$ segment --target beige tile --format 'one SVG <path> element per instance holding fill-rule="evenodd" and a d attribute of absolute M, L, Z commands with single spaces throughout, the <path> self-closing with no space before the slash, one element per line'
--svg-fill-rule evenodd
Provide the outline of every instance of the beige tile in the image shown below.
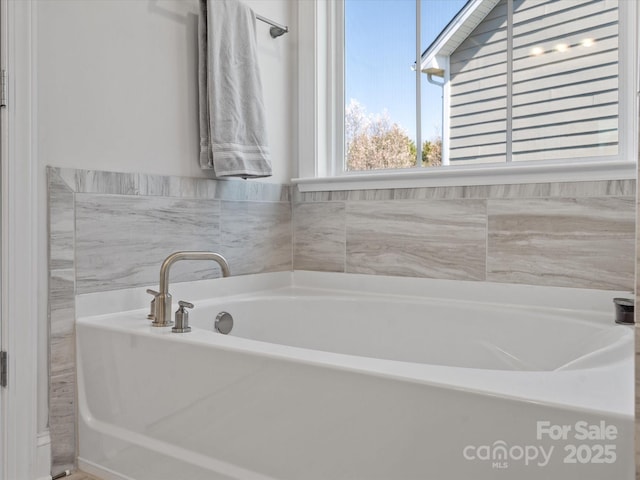
<path fill-rule="evenodd" d="M 340 272 L 344 272 L 345 266 L 346 245 L 345 228 L 345 204 L 341 202 L 322 202 L 320 203 L 311 203 L 299 204 L 294 207 L 294 269 L 306 270 Z"/>
<path fill-rule="evenodd" d="M 48 168 L 48 221 L 49 243 L 49 268 L 56 269 L 73 268 L 74 252 L 74 196 L 73 192 L 59 175 L 58 169 Z"/>
<path fill-rule="evenodd" d="M 109 172 L 103 171 L 81 170 L 76 170 L 75 181 L 75 191 L 79 193 L 109 194 L 128 195 L 138 195 L 140 188 L 139 174 L 135 173 Z"/>
<path fill-rule="evenodd" d="M 75 285 L 75 271 L 72 269 L 58 269 L 54 270 L 51 270 L 49 276 L 49 304 L 51 311 L 63 309 L 71 309 L 74 307 L 75 299 Z"/>
<path fill-rule="evenodd" d="M 488 236 L 487 281 L 604 289 L 633 290 L 634 280 L 635 202 L 633 197 L 598 197 L 592 198 L 556 199 L 526 199 L 492 200 L 488 202 L 489 227 Z"/>
<path fill-rule="evenodd" d="M 345 192 L 346 196 L 346 200 L 351 201 L 374 201 L 393 200 L 395 197 L 395 189 L 376 189 L 374 190 L 358 190 Z"/>
<path fill-rule="evenodd" d="M 217 250 L 219 245 L 219 219 L 220 205 L 218 200 L 155 197 L 82 194 L 76 194 L 76 283 L 77 293 L 83 293 L 157 284 L 159 280 L 159 272 L 162 261 L 172 252 L 184 250 Z M 216 277 L 218 272 L 203 262 L 182 262 L 171 269 L 171 282 Z"/>
<path fill-rule="evenodd" d="M 59 308 L 51 311 L 49 315 L 49 326 L 51 339 L 60 338 L 73 335 L 75 323 L 75 306 L 70 308 Z"/>
<path fill-rule="evenodd" d="M 217 181 L 216 192 L 216 198 L 220 200 L 233 201 L 272 202 L 289 201 L 289 185 L 275 184 L 253 181 L 248 181 L 236 179 L 229 179 L 227 180 L 221 180 Z"/>
<path fill-rule="evenodd" d="M 611 180 L 580 182 L 564 182 L 542 183 L 487 185 L 405 188 L 401 188 L 386 190 L 362 190 L 311 192 L 299 192 L 296 188 L 295 198 L 297 202 L 345 201 L 343 200 L 357 201 L 377 200 L 468 199 L 544 198 L 549 197 L 559 198 L 578 197 L 623 196 L 635 196 L 636 180 L 629 180 Z"/>
<path fill-rule="evenodd" d="M 49 355 L 50 361 L 50 375 L 55 376 L 70 372 L 75 372 L 76 363 L 75 362 L 75 332 L 72 332 L 64 336 L 52 336 L 50 339 L 50 343 L 49 347 L 50 351 Z"/>
<path fill-rule="evenodd" d="M 289 202 L 243 202 L 221 201 L 221 209 L 220 226 L 221 230 L 220 251 L 229 263 L 232 275 L 292 270 L 292 240 L 291 207 Z"/>
<path fill-rule="evenodd" d="M 611 196 L 634 196 L 636 192 L 636 181 L 632 179 L 625 180 L 611 180 L 597 181 L 552 183 L 551 196 L 568 198 L 571 197 L 588 197 Z"/>
<path fill-rule="evenodd" d="M 413 188 L 395 189 L 393 197 L 396 200 L 424 200 L 429 199 L 433 200 L 440 199 L 458 199 L 467 198 L 466 187 L 458 186 L 449 186 L 445 187 L 435 187 Z M 482 195 L 476 197 L 482 199 Z M 484 185 L 478 188 L 485 188 Z"/>
<path fill-rule="evenodd" d="M 170 196 L 192 198 L 216 198 L 216 192 L 218 183 L 216 180 L 203 178 L 177 177 L 169 177 L 169 182 Z"/>
<path fill-rule="evenodd" d="M 297 202 L 316 202 L 339 201 L 346 201 L 351 191 L 329 191 L 307 192 L 301 192 L 296 188 L 295 192 L 294 197 Z"/>
<path fill-rule="evenodd" d="M 76 420 L 75 411 L 76 387 L 75 370 L 70 370 L 59 375 L 52 375 L 50 379 L 50 391 L 49 422 L 52 451 L 52 472 L 58 472 L 67 469 L 73 470 L 75 466 L 76 448 Z"/>
<path fill-rule="evenodd" d="M 346 211 L 347 273 L 357 273 L 469 280 L 485 280 L 486 225 L 486 206 L 483 200 L 348 202 Z"/>

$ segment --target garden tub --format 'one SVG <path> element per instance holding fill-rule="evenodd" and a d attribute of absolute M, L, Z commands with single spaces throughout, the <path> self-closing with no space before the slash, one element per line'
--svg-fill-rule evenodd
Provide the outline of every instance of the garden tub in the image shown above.
<path fill-rule="evenodd" d="M 162 480 L 274 479 L 283 480 L 561 479 L 633 479 L 633 328 L 615 324 L 612 299 L 625 293 L 617 292 L 295 271 L 170 285 L 174 298 L 193 302 L 190 333 L 172 333 L 170 328 L 150 327 L 143 289 L 78 296 L 77 345 L 79 425 L 79 467 L 107 479 Z M 234 319 L 230 334 L 215 332 L 215 318 L 227 311 Z"/>

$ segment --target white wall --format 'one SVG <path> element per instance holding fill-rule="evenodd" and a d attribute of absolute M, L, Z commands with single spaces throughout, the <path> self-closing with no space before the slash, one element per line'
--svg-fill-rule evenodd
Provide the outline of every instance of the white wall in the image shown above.
<path fill-rule="evenodd" d="M 39 429 L 46 430 L 47 412 L 47 377 L 46 280 L 47 262 L 46 239 L 45 166 L 203 177 L 212 175 L 199 167 L 198 99 L 197 82 L 197 0 L 36 0 L 35 9 L 37 118 L 36 122 L 39 187 L 39 246 L 39 314 L 41 321 L 39 351 L 44 352 L 39 364 L 40 376 Z M 258 21 L 259 58 L 263 84 L 274 176 L 260 181 L 288 183 L 291 177 L 296 131 L 295 117 L 296 105 L 295 63 L 297 6 L 295 0 L 243 0 L 257 13 L 291 27 L 292 33 L 272 40 L 267 24 Z"/>
<path fill-rule="evenodd" d="M 132 172 L 137 171 L 170 175 L 207 176 L 198 163 L 199 136 L 198 131 L 197 50 L 197 0 L 40 0 L 38 4 L 38 96 L 39 158 L 42 165 Z M 269 181 L 284 183 L 290 180 L 292 124 L 291 94 L 294 83 L 291 52 L 295 38 L 292 34 L 271 40 L 266 23 L 258 22 L 259 59 L 263 79 L 270 146 L 272 151 L 274 176 Z M 245 0 L 256 12 L 282 23 L 291 25 L 294 2 L 283 0 Z"/>

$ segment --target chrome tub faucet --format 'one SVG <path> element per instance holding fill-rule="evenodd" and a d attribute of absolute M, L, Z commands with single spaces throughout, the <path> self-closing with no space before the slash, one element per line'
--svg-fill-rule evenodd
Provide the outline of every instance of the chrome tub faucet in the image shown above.
<path fill-rule="evenodd" d="M 151 304 L 155 314 L 149 316 L 153 316 L 153 320 L 152 325 L 158 327 L 165 327 L 174 325 L 171 319 L 172 298 L 169 292 L 169 274 L 171 266 L 178 261 L 187 260 L 207 260 L 216 262 L 221 268 L 223 277 L 230 277 L 230 270 L 228 264 L 224 257 L 217 253 L 204 251 L 183 251 L 173 253 L 166 258 L 162 263 L 160 271 L 159 292 L 147 291 L 155 297 Z"/>

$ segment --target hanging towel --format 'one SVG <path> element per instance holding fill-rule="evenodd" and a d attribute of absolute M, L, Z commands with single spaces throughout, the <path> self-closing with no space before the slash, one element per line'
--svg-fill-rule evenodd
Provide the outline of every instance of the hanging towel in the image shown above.
<path fill-rule="evenodd" d="M 267 137 L 262 88 L 258 65 L 256 38 L 256 18 L 254 12 L 237 0 L 200 0 L 199 36 L 200 154 L 200 164 L 203 169 L 213 169 L 216 177 L 233 176 L 246 178 L 271 176 L 272 172 Z"/>

